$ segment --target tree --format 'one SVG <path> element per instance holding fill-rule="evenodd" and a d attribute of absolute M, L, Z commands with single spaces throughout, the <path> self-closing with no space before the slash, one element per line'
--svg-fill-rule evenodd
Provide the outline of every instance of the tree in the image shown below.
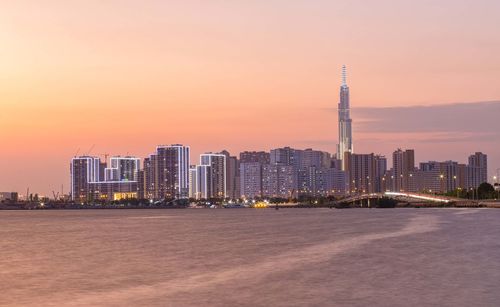
<path fill-rule="evenodd" d="M 477 190 L 479 200 L 480 199 L 485 199 L 494 198 L 495 191 L 494 187 L 490 184 L 486 182 L 484 182 L 480 184 Z"/>

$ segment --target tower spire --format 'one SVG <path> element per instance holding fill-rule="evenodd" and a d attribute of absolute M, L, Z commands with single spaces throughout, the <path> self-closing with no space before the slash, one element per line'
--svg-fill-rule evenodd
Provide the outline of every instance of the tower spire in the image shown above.
<path fill-rule="evenodd" d="M 344 64 L 342 67 L 342 84 L 343 86 L 347 85 L 346 79 L 347 79 L 346 67 Z"/>

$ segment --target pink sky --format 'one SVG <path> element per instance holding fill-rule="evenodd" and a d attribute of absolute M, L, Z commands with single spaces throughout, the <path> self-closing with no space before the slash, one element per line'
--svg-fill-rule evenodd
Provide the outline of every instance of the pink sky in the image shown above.
<path fill-rule="evenodd" d="M 95 143 L 93 154 L 132 154 L 142 158 L 153 151 L 157 144 L 183 143 L 191 146 L 193 163 L 200 152 L 227 149 L 236 154 L 242 150 L 266 150 L 285 145 L 334 151 L 337 137 L 336 107 L 341 65 L 347 64 L 353 107 L 367 107 L 363 112 L 354 112 L 354 139 L 356 152 L 374 152 L 388 155 L 398 147 L 417 149 L 417 161 L 453 159 L 463 162 L 473 151 L 483 151 L 490 155 L 490 171 L 500 167 L 499 134 L 487 135 L 488 131 L 498 130 L 498 121 L 482 127 L 482 131 L 457 131 L 427 122 L 428 129 L 401 132 L 396 129 L 386 131 L 359 124 L 371 116 L 370 109 L 389 106 L 403 108 L 418 105 L 429 106 L 462 102 L 500 101 L 500 2 L 494 1 L 285 1 L 20 1 L 0 3 L 0 191 L 25 191 L 26 187 L 46 194 L 69 183 L 69 159 L 79 150 L 83 154 Z M 443 115 L 442 121 L 454 121 L 449 116 Z M 462 124 L 473 125 L 480 118 Z"/>

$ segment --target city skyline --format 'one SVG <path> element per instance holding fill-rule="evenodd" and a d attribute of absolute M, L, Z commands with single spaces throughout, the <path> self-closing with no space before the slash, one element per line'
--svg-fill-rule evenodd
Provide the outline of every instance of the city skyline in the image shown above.
<path fill-rule="evenodd" d="M 26 188 L 47 195 L 63 186 L 69 190 L 67 161 L 77 153 L 99 155 L 133 154 L 144 159 L 157 144 L 180 143 L 190 145 L 193 157 L 208 151 L 216 152 L 226 149 L 233 154 L 246 150 L 268 150 L 285 146 L 319 149 L 334 153 L 337 145 L 336 108 L 338 101 L 338 69 L 344 63 L 349 67 L 354 138 L 356 152 L 385 154 L 389 159 L 396 148 L 415 148 L 417 161 L 452 160 L 463 162 L 472 151 L 488 153 L 490 177 L 500 165 L 499 133 L 495 126 L 500 108 L 500 89 L 497 84 L 500 70 L 500 39 L 495 32 L 500 26 L 496 13 L 500 8 L 497 1 L 421 3 L 403 1 L 357 2 L 298 1 L 284 5 L 279 1 L 224 4 L 183 1 L 152 1 L 145 5 L 135 3 L 86 1 L 81 3 L 19 1 L 0 5 L 1 39 L 5 42 L 0 59 L 0 139 L 3 145 L 0 154 L 0 190 L 24 192 Z"/>

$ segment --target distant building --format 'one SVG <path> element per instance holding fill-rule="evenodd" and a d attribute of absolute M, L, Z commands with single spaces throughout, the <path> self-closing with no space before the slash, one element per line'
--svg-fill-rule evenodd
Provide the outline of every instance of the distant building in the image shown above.
<path fill-rule="evenodd" d="M 375 155 L 374 157 L 376 165 L 375 168 L 375 180 L 374 182 L 375 186 L 374 191 L 377 192 L 385 192 L 386 186 L 385 178 L 384 178 L 387 172 L 387 160 L 385 156 L 379 155 Z"/>
<path fill-rule="evenodd" d="M 227 183 L 226 178 L 227 170 L 226 159 L 226 155 L 222 154 L 212 153 L 207 153 L 200 155 L 200 165 L 209 166 L 209 177 L 210 189 L 209 198 L 227 198 Z"/>
<path fill-rule="evenodd" d="M 197 199 L 206 199 L 213 198 L 214 193 L 213 190 L 212 179 L 213 179 L 211 167 L 210 165 L 196 165 L 196 174 L 197 178 L 196 183 L 196 187 Z"/>
<path fill-rule="evenodd" d="M 393 170 L 392 168 L 388 170 L 386 170 L 386 171 L 382 176 L 380 180 L 380 192 L 385 192 L 392 191 L 393 185 L 393 181 L 394 177 L 393 174 Z"/>
<path fill-rule="evenodd" d="M 262 151 L 245 151 L 240 153 L 240 163 L 254 162 L 258 162 L 262 164 L 270 164 L 270 153 Z"/>
<path fill-rule="evenodd" d="M 268 164 L 264 164 L 260 162 L 256 161 L 257 162 L 244 162 L 240 163 L 240 185 L 241 197 L 248 199 L 258 198 L 262 197 L 263 193 L 262 188 L 262 173 L 264 165 L 270 165 Z"/>
<path fill-rule="evenodd" d="M 344 156 L 346 152 L 353 153 L 352 125 L 352 120 L 350 116 L 350 105 L 349 88 L 346 81 L 346 69 L 345 64 L 342 68 L 342 83 L 340 89 L 340 101 L 338 104 L 338 124 L 339 142 L 337 148 L 337 158 L 343 162 L 342 166 L 345 167 L 345 161 Z"/>
<path fill-rule="evenodd" d="M 305 167 L 300 169 L 298 175 L 298 191 L 299 195 L 319 197 L 332 196 L 338 196 L 345 195 L 347 179 L 344 171 L 338 170 L 334 168 L 316 167 L 312 166 L 310 167 Z"/>
<path fill-rule="evenodd" d="M 488 182 L 487 169 L 488 171 L 487 164 L 487 155 L 480 152 L 477 152 L 469 156 L 468 160 L 467 181 L 466 183 L 468 188 L 477 188 L 481 183 Z"/>
<path fill-rule="evenodd" d="M 193 198 L 198 199 L 200 198 L 198 188 L 198 177 L 197 166 L 195 165 L 191 165 L 189 169 L 189 198 Z"/>
<path fill-rule="evenodd" d="M 392 190 L 396 192 L 415 192 L 416 188 L 413 183 L 413 175 L 415 172 L 415 154 L 414 150 L 410 149 L 404 151 L 398 148 L 393 154 L 393 186 Z"/>
<path fill-rule="evenodd" d="M 415 174 L 417 185 L 417 190 L 421 192 L 434 193 L 445 193 L 459 189 L 466 189 L 466 165 L 453 161 L 435 162 L 437 161 L 421 162 L 419 169 Z"/>
<path fill-rule="evenodd" d="M 70 166 L 71 183 L 70 185 L 72 201 L 85 202 L 91 200 L 92 197 L 89 182 L 100 182 L 104 176 L 103 171 L 104 173 L 103 165 L 98 157 L 86 156 L 81 156 L 72 158 Z"/>
<path fill-rule="evenodd" d="M 239 167 L 240 162 L 236 156 L 231 156 L 228 151 L 225 150 L 220 153 L 226 156 L 226 181 L 227 197 L 234 199 L 238 199 L 240 196 L 240 165 Z"/>
<path fill-rule="evenodd" d="M 166 145 L 157 146 L 155 153 L 149 156 L 144 162 L 144 173 L 147 198 L 156 200 L 163 199 L 172 199 L 187 198 L 189 195 L 189 171 L 190 151 L 189 147 L 178 144 Z"/>
<path fill-rule="evenodd" d="M 263 175 L 263 167 L 270 164 L 270 153 L 262 151 L 246 151 L 240 153 L 240 193 L 242 198 L 250 199 L 263 197 L 263 189 L 262 185 Z"/>
<path fill-rule="evenodd" d="M 296 190 L 297 184 L 296 182 L 297 174 L 294 167 L 290 165 L 271 164 L 269 165 L 264 165 L 262 170 L 263 174 L 262 184 L 263 194 L 264 197 L 276 197 L 287 198 L 296 197 L 297 192 Z"/>
<path fill-rule="evenodd" d="M 270 152 L 270 164 L 275 164 L 293 166 L 297 171 L 302 164 L 302 151 L 288 147 L 281 148 L 273 149 Z"/>
<path fill-rule="evenodd" d="M 140 159 L 135 157 L 128 156 L 124 157 L 119 156 L 115 156 L 110 158 L 109 166 L 105 170 L 105 181 L 137 181 L 138 177 L 138 172 L 140 168 Z"/>
<path fill-rule="evenodd" d="M 18 200 L 18 193 L 16 192 L 0 192 L 0 201 L 8 201 L 17 202 Z"/>
<path fill-rule="evenodd" d="M 377 163 L 374 154 L 354 154 L 346 152 L 344 159 L 344 168 L 348 179 L 349 187 L 349 194 L 356 194 L 371 193 L 375 192 L 376 174 Z"/>
<path fill-rule="evenodd" d="M 310 149 L 303 150 L 297 151 L 300 156 L 300 163 L 299 168 L 309 167 L 326 168 L 331 168 L 331 156 L 329 153 L 321 151 Z"/>
<path fill-rule="evenodd" d="M 342 160 L 338 159 L 335 156 L 331 158 L 330 164 L 330 168 L 333 168 L 339 170 L 343 170 Z"/>
<path fill-rule="evenodd" d="M 139 182 L 140 166 L 140 159 L 132 157 L 112 157 L 110 160 L 110 168 L 106 168 L 106 163 L 101 161 L 98 157 L 83 156 L 73 158 L 70 165 L 71 181 L 71 192 L 72 200 L 78 202 L 89 202 L 101 200 L 109 201 L 136 198 L 143 197 L 141 186 Z"/>
<path fill-rule="evenodd" d="M 94 201 L 98 200 L 107 201 L 116 201 L 130 199 L 138 199 L 140 194 L 139 188 L 138 181 L 103 181 L 101 182 L 93 182 L 89 183 L 89 188 L 90 198 L 86 201 Z"/>

